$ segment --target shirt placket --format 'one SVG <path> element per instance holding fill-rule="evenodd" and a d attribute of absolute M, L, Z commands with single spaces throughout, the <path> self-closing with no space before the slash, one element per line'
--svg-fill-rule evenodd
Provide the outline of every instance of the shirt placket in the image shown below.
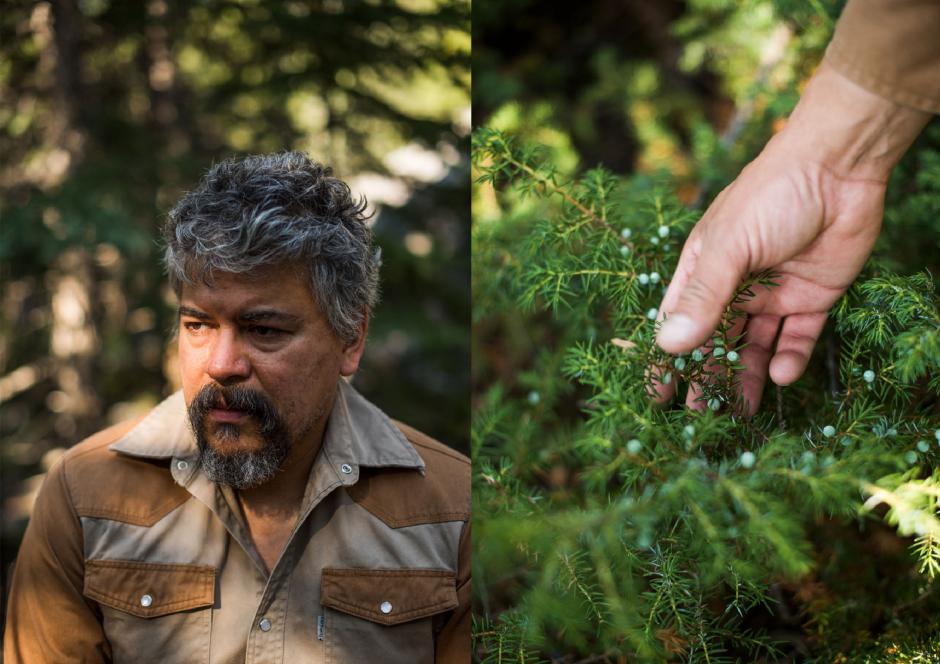
<path fill-rule="evenodd" d="M 248 637 L 245 660 L 246 664 L 282 664 L 287 624 L 287 598 L 289 594 L 290 570 L 292 566 L 292 553 L 293 549 L 292 542 L 287 545 L 285 553 L 270 575 L 260 602 L 255 613 Z"/>
<path fill-rule="evenodd" d="M 238 608 L 245 613 L 245 623 L 252 615 L 250 628 L 245 646 L 245 662 L 280 663 L 284 633 L 286 602 L 277 599 L 286 595 L 276 593 L 284 566 L 279 565 L 271 575 L 266 575 L 263 563 L 251 540 L 246 524 L 238 515 L 236 499 L 232 491 L 218 486 L 197 470 L 193 470 L 194 464 L 192 459 L 174 459 L 171 467 L 174 480 L 182 486 L 195 498 L 206 506 L 223 525 L 231 541 L 239 546 L 262 576 L 267 576 L 260 602 L 253 606 L 243 601 Z M 219 570 L 220 577 L 231 573 L 227 566 Z M 222 597 L 221 601 L 226 602 L 228 598 Z M 239 635 L 232 638 L 244 638 Z M 222 583 L 221 578 L 216 583 Z"/>

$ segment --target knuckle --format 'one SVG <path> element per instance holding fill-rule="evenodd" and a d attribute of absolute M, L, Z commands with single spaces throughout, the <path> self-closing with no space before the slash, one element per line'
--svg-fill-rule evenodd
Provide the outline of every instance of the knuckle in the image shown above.
<path fill-rule="evenodd" d="M 781 338 L 778 348 L 782 345 L 786 350 L 798 355 L 808 357 L 817 340 L 817 336 L 801 332 L 788 332 L 785 336 Z"/>

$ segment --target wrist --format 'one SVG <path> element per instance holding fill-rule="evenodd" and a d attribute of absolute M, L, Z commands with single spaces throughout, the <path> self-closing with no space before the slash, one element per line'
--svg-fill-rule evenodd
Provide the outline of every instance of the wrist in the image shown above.
<path fill-rule="evenodd" d="M 775 137 L 775 141 L 798 158 L 818 163 L 841 177 L 853 179 L 870 179 L 886 182 L 891 171 L 931 117 L 929 113 L 901 105 L 872 93 L 843 75 L 824 60 L 806 88 L 783 130 Z"/>

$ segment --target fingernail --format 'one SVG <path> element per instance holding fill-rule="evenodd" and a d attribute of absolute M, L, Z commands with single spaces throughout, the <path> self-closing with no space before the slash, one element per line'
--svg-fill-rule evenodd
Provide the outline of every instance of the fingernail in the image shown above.
<path fill-rule="evenodd" d="M 665 350 L 674 352 L 678 349 L 684 348 L 688 345 L 694 343 L 693 336 L 695 332 L 695 328 L 693 320 L 686 315 L 679 313 L 671 315 L 665 319 L 658 333 L 657 338 L 658 343 Z"/>

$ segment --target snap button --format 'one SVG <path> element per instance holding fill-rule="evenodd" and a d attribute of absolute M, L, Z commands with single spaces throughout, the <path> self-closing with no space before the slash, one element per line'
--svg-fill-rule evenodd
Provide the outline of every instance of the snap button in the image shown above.
<path fill-rule="evenodd" d="M 348 464 L 343 464 L 341 465 L 341 469 L 342 473 L 347 474 L 353 473 L 352 472 L 352 467 Z"/>
<path fill-rule="evenodd" d="M 140 605 L 145 608 L 150 607 L 153 602 L 153 597 L 149 594 L 144 594 L 140 599 Z"/>
<path fill-rule="evenodd" d="M 268 632 L 271 628 L 271 624 L 269 620 L 265 617 L 260 620 L 259 624 L 259 628 L 264 632 Z"/>
<path fill-rule="evenodd" d="M 380 609 L 383 614 L 389 614 L 392 610 L 392 605 L 389 601 L 385 601 L 380 604 Z"/>
<path fill-rule="evenodd" d="M 179 470 L 186 470 L 188 467 L 188 462 L 184 460 L 179 460 L 176 465 Z"/>

